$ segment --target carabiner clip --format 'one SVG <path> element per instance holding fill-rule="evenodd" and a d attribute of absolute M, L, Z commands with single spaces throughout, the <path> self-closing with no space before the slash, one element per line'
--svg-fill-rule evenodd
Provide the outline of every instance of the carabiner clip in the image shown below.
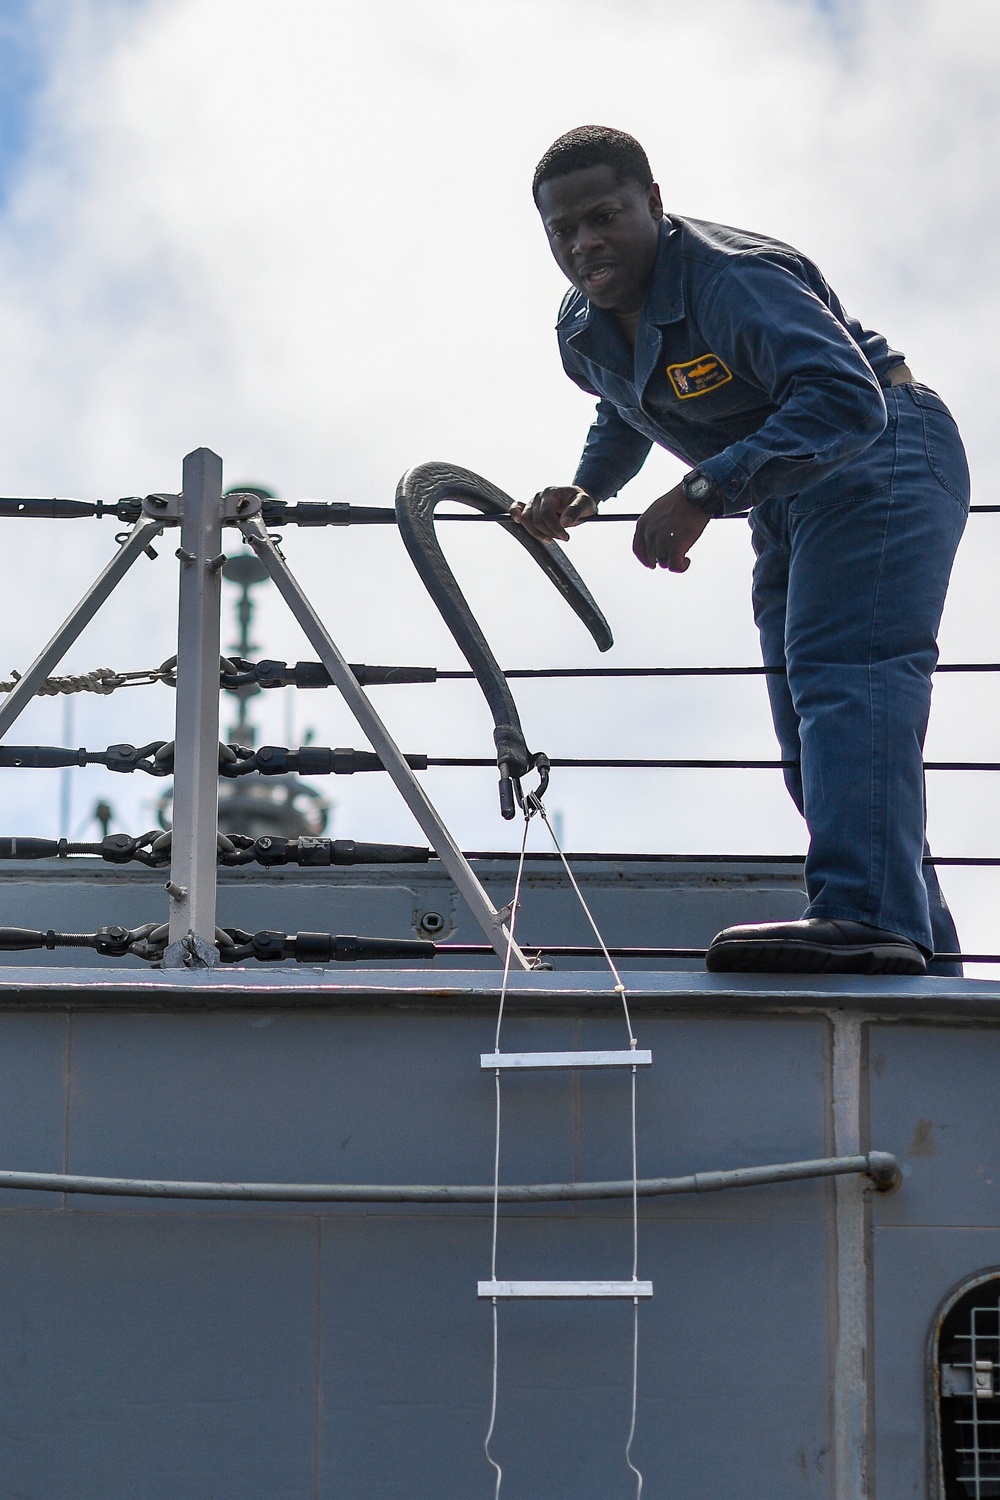
<path fill-rule="evenodd" d="M 545 752 L 538 752 L 530 757 L 529 769 L 533 768 L 538 771 L 539 779 L 537 786 L 529 792 L 523 792 L 520 777 L 511 777 L 506 766 L 501 766 L 501 781 L 500 785 L 501 809 L 504 817 L 511 819 L 514 815 L 514 803 L 511 796 L 516 797 L 517 804 L 529 819 L 542 809 L 542 800 L 549 784 L 551 765 Z M 510 812 L 504 812 L 505 805 L 510 805 Z M 505 804 L 505 794 L 510 800 Z"/>

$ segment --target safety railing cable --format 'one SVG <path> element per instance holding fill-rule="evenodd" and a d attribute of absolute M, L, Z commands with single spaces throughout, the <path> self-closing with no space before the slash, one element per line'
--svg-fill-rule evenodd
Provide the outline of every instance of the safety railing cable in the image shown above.
<path fill-rule="evenodd" d="M 572 769 L 627 769 L 644 770 L 667 769 L 718 769 L 781 770 L 795 767 L 799 763 L 793 760 L 701 757 L 675 758 L 642 757 L 562 757 L 548 756 L 551 768 Z M 924 761 L 924 769 L 929 771 L 966 772 L 1000 772 L 1000 761 Z M 494 761 L 483 757 L 437 757 L 427 756 L 427 768 L 485 768 L 494 766 Z"/>
<path fill-rule="evenodd" d="M 785 675 L 784 666 L 746 665 L 715 665 L 707 666 L 657 666 L 513 668 L 502 670 L 508 680 L 705 678 Z M 266 690 L 290 686 L 305 689 L 331 688 L 333 682 L 320 662 L 293 662 L 268 659 L 254 662 L 232 657 L 221 662 L 220 687 L 231 692 L 250 686 Z M 176 688 L 176 660 L 172 658 L 158 668 L 124 671 L 101 667 L 83 674 L 48 677 L 35 689 L 36 696 L 53 696 L 89 692 L 106 696 L 122 688 L 160 684 Z M 351 663 L 351 671 L 360 685 L 427 685 L 442 681 L 476 681 L 475 673 L 466 669 L 440 669 L 429 666 L 386 666 Z M 934 674 L 975 674 L 1000 672 L 1000 662 L 976 662 L 968 663 L 938 663 Z M 13 669 L 9 679 L 0 681 L 0 694 L 13 691 L 22 675 Z"/>
<path fill-rule="evenodd" d="M 397 514 L 393 507 L 360 506 L 338 501 L 300 501 L 294 504 L 274 497 L 261 500 L 260 511 L 267 526 L 295 525 L 308 528 L 329 526 L 372 525 L 397 525 Z M 133 525 L 142 513 L 143 497 L 126 497 L 114 502 L 91 501 L 57 497 L 0 497 L 0 518 L 43 519 L 74 519 L 110 517 Z M 501 523 L 508 518 L 489 514 L 443 513 L 436 516 L 437 521 L 468 523 Z M 640 513 L 604 512 L 590 517 L 586 524 L 635 524 L 640 518 Z M 1000 505 L 971 505 L 970 514 L 1000 513 Z M 749 511 L 738 511 L 719 518 L 723 520 L 745 520 Z M 229 492 L 233 498 L 238 498 L 238 492 Z"/>
<path fill-rule="evenodd" d="M 386 770 L 382 758 L 373 751 L 314 745 L 291 747 L 264 745 L 255 750 L 238 744 L 219 745 L 219 775 L 230 780 L 257 773 L 267 777 L 295 773 L 301 776 L 348 775 Z M 140 747 L 122 743 L 99 750 L 54 746 L 0 745 L 0 768 L 32 770 L 98 765 L 118 774 L 141 772 L 160 779 L 174 774 L 174 748 L 172 742 L 154 741 Z M 690 769 L 733 770 L 782 770 L 795 767 L 798 761 L 770 758 L 672 757 L 600 757 L 546 756 L 549 767 L 565 769 L 631 769 L 635 770 Z M 435 756 L 414 752 L 403 757 L 411 770 L 444 769 L 496 769 L 495 758 L 476 756 Z M 1000 772 L 1000 761 L 926 760 L 923 769 L 938 772 Z"/>
<path fill-rule="evenodd" d="M 482 943 L 443 942 L 417 938 L 400 939 L 302 931 L 294 933 L 264 929 L 252 933 L 233 926 L 214 931 L 221 963 L 234 964 L 249 959 L 267 963 L 289 960 L 312 965 L 338 962 L 431 960 L 438 957 L 473 958 L 496 956 L 495 947 Z M 111 923 L 87 934 L 0 926 L 0 953 L 70 948 L 93 949 L 103 957 L 116 958 L 132 955 L 158 964 L 163 958 L 167 926 L 152 921 L 131 929 Z M 705 948 L 668 946 L 607 945 L 602 939 L 599 944 L 525 944 L 521 952 L 533 967 L 546 959 L 563 958 L 602 959 L 610 965 L 614 959 L 673 961 L 705 958 Z M 939 960 L 953 962 L 1000 963 L 999 954 L 941 952 L 932 956 Z M 171 897 L 173 881 L 165 886 Z"/>
<path fill-rule="evenodd" d="M 519 668 L 505 669 L 504 674 L 508 679 L 595 679 L 727 677 L 785 675 L 786 669 L 782 666 L 748 665 L 718 665 L 714 666 L 672 666 Z M 934 673 L 1000 673 L 1000 663 L 938 663 Z M 428 669 L 434 671 L 436 680 L 473 680 L 474 674 L 466 670 Z"/>
<path fill-rule="evenodd" d="M 373 864 L 427 864 L 438 857 L 426 846 L 375 843 L 316 836 L 289 837 L 274 835 L 253 836 L 234 834 L 218 837 L 218 861 L 223 867 L 255 863 L 265 866 L 296 865 L 316 868 Z M 75 860 L 79 857 L 97 857 L 110 864 L 141 863 L 156 869 L 169 863 L 172 834 L 156 829 L 140 835 L 110 834 L 100 841 L 79 841 L 31 836 L 0 836 L 0 861 Z M 576 851 L 573 856 L 578 862 L 595 864 L 804 866 L 805 854 L 642 852 Z M 924 856 L 924 866 L 988 868 L 1000 867 L 1000 856 Z M 471 861 L 509 862 L 520 857 L 516 850 L 466 850 L 463 857 Z M 557 852 L 529 850 L 524 857 L 531 862 L 560 862 Z"/>

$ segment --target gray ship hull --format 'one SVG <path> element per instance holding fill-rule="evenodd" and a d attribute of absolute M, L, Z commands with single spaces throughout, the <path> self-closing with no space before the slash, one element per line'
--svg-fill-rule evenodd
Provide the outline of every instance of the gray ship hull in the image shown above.
<path fill-rule="evenodd" d="M 654 1064 L 638 1076 L 639 1176 L 649 1177 L 817 1158 L 873 1147 L 899 1157 L 902 1187 L 883 1195 L 857 1177 L 639 1200 L 639 1273 L 655 1290 L 639 1311 L 638 1419 L 633 1453 L 651 1497 L 908 1497 L 927 1494 L 935 1406 L 928 1407 L 928 1343 L 942 1299 L 965 1279 L 1000 1263 L 1000 984 L 950 980 L 772 980 L 644 971 L 629 978 L 635 1032 Z M 0 1491 L 19 1500 L 142 1496 L 144 1500 L 389 1500 L 493 1494 L 483 1452 L 491 1383 L 491 1310 L 475 1293 L 491 1262 L 489 1206 L 209 1203 L 6 1191 L 0 1201 Z M 0 971 L 0 1167 L 121 1177 L 314 1183 L 485 1183 L 492 1177 L 493 1079 L 478 1061 L 493 1045 L 497 972 L 234 971 L 212 974 L 6 967 Z M 624 1456 L 631 1394 L 631 1302 L 501 1304 L 496 1453 L 508 1500 L 635 1494 Z M 501 1182 L 555 1182 L 629 1177 L 628 1082 L 623 1074 L 558 1072 L 505 1078 Z M 501 1206 L 498 1274 L 507 1277 L 628 1277 L 631 1273 L 631 1204 L 621 1201 Z M 625 1029 L 605 977 L 586 970 L 513 976 L 503 1046 L 527 1051 L 622 1047 Z"/>

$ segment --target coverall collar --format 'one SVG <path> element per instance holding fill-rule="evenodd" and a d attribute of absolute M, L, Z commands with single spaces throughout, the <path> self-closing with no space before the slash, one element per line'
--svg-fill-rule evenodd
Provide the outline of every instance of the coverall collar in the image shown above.
<path fill-rule="evenodd" d="M 684 318 L 684 298 L 681 274 L 681 235 L 679 229 L 665 216 L 659 227 L 659 243 L 650 283 L 637 330 L 634 355 L 613 313 L 586 303 L 584 317 L 577 309 L 576 322 L 567 340 L 576 351 L 610 371 L 635 381 L 636 388 L 641 391 L 649 379 L 661 349 L 659 328 Z"/>

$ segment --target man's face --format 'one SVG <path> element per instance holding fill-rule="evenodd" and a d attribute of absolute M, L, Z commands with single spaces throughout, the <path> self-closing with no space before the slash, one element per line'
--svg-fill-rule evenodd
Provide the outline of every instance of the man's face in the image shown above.
<path fill-rule="evenodd" d="M 634 182 L 619 182 L 613 168 L 602 164 L 543 181 L 538 192 L 538 207 L 554 258 L 571 283 L 597 307 L 622 314 L 637 313 L 645 299 L 658 247 L 658 225 L 664 214 L 658 188 L 644 189 Z"/>

